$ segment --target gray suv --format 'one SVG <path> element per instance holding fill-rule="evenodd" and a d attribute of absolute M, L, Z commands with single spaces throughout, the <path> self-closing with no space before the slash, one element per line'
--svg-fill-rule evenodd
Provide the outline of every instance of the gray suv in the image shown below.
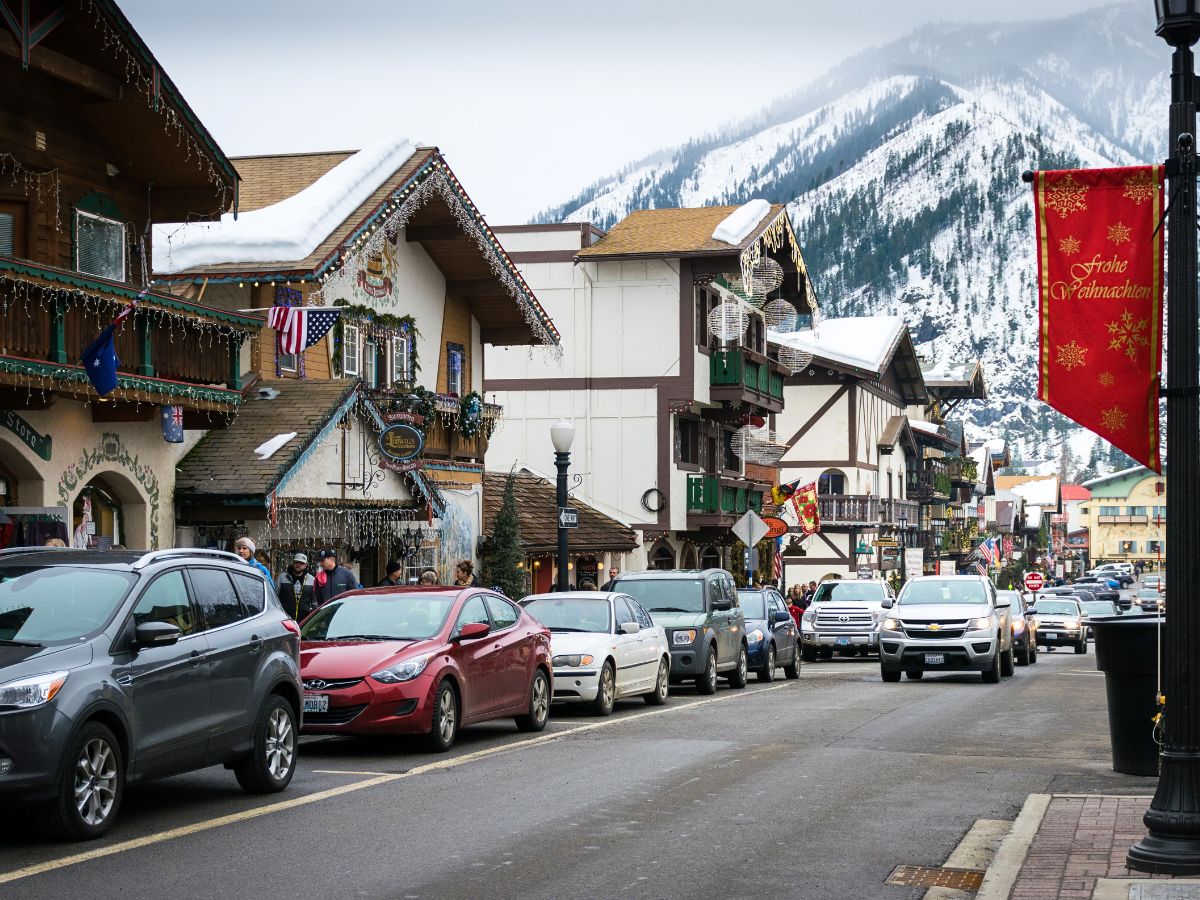
<path fill-rule="evenodd" d="M 33 805 L 47 830 L 68 839 L 96 839 L 110 828 L 120 808 L 126 784 L 224 763 L 248 792 L 283 791 L 295 772 L 300 721 L 299 628 L 281 609 L 266 578 L 232 554 L 197 549 L 144 552 L 28 549 L 0 551 L 0 797 Z"/>

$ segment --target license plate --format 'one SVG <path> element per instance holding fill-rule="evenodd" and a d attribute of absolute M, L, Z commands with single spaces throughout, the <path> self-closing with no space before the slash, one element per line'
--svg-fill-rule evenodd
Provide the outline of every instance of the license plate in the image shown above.
<path fill-rule="evenodd" d="M 307 694 L 304 696 L 303 711 L 306 713 L 327 713 L 329 709 L 329 695 L 319 695 Z"/>
<path fill-rule="evenodd" d="M 852 643 L 851 638 L 847 637 L 839 637 L 836 642 L 838 646 L 850 646 Z"/>
<path fill-rule="evenodd" d="M 936 653 L 926 653 L 924 656 L 924 661 L 926 665 L 940 665 L 944 664 L 945 660 L 944 654 Z"/>

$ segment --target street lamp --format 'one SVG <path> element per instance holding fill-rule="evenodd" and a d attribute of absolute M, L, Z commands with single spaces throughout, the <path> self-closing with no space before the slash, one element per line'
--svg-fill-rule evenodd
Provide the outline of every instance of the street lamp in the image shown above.
<path fill-rule="evenodd" d="M 899 543 L 901 570 L 901 587 L 903 587 L 907 580 L 906 569 L 906 531 L 908 519 L 906 512 L 900 512 L 898 516 L 898 520 L 900 532 L 899 539 Z"/>
<path fill-rule="evenodd" d="M 1173 49 L 1169 138 L 1173 153 L 1166 166 L 1169 185 L 1167 306 L 1169 342 L 1167 354 L 1167 456 L 1172 470 L 1167 489 L 1167 557 L 1172 565 L 1173 596 L 1163 634 L 1162 691 L 1169 704 L 1163 717 L 1160 774 L 1155 796 L 1143 820 L 1150 833 L 1128 850 L 1127 865 L 1134 870 L 1181 875 L 1200 873 L 1200 709 L 1193 704 L 1200 687 L 1200 671 L 1192 662 L 1200 645 L 1200 615 L 1196 584 L 1200 571 L 1194 549 L 1200 534 L 1200 499 L 1195 496 L 1195 485 L 1200 482 L 1200 455 L 1196 442 L 1200 429 L 1197 383 L 1197 212 L 1194 145 L 1197 89 L 1192 46 L 1200 37 L 1200 0 L 1156 0 L 1157 32 Z"/>
<path fill-rule="evenodd" d="M 557 502 L 558 510 L 556 517 L 558 523 L 557 544 L 557 562 L 558 566 L 557 591 L 569 591 L 569 531 L 564 525 L 561 511 L 567 506 L 568 493 L 567 488 L 567 475 L 570 462 L 570 452 L 573 442 L 575 431 L 573 422 L 562 418 L 551 427 L 551 438 L 555 451 L 555 464 L 557 471 Z"/>

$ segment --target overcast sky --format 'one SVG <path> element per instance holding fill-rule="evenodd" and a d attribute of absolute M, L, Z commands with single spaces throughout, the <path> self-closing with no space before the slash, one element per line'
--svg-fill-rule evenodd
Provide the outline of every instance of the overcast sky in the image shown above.
<path fill-rule="evenodd" d="M 634 159 L 750 114 L 861 49 L 893 39 L 920 25 L 937 21 L 1011 21 L 1068 15 L 1112 0 L 958 0 L 793 0 L 783 3 L 735 3 L 712 0 L 607 0 L 582 4 L 554 0 L 440 0 L 437 4 L 389 0 L 204 0 L 120 0 L 120 5 L 228 155 L 354 149 L 396 134 L 438 146 L 492 225 L 519 222 Z"/>

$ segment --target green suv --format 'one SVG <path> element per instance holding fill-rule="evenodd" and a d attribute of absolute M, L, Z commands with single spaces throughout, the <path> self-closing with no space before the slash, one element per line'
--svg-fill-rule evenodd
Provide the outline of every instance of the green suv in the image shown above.
<path fill-rule="evenodd" d="M 732 575 L 723 569 L 670 570 L 629 573 L 619 577 L 610 590 L 632 596 L 649 612 L 655 625 L 665 628 L 671 652 L 670 682 L 677 683 L 692 679 L 700 694 L 714 694 L 717 688 L 718 673 L 723 673 L 733 688 L 742 688 L 747 684 L 748 662 L 744 617 Z"/>

